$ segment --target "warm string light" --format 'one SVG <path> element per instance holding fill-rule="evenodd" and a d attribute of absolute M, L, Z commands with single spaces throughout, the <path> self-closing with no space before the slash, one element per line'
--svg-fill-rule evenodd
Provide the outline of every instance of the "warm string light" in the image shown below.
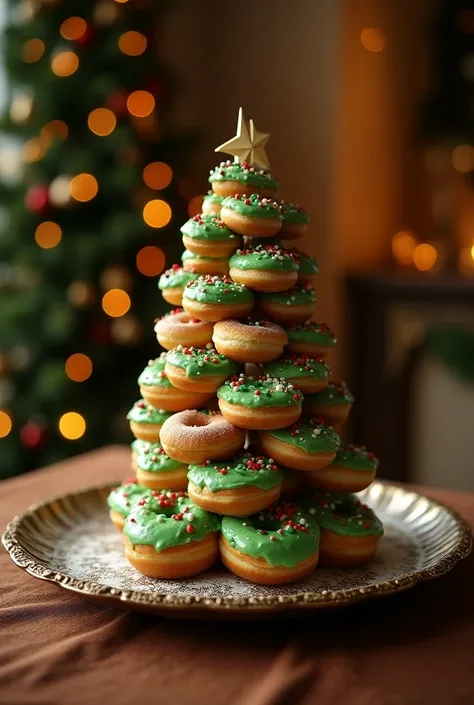
<path fill-rule="evenodd" d="M 146 276 L 156 276 L 161 273 L 164 268 L 165 262 L 165 256 L 162 250 L 154 246 L 145 246 L 136 254 L 136 265 L 139 272 Z"/>
<path fill-rule="evenodd" d="M 45 49 L 45 45 L 43 41 L 37 38 L 30 39 L 24 44 L 21 55 L 23 60 L 27 63 L 33 63 L 37 61 L 44 55 Z"/>
<path fill-rule="evenodd" d="M 73 16 L 65 20 L 64 20 L 60 27 L 60 33 L 62 37 L 68 40 L 75 40 L 79 39 L 86 33 L 87 29 L 87 23 L 82 17 Z"/>
<path fill-rule="evenodd" d="M 40 140 L 36 138 L 31 138 L 24 143 L 22 149 L 23 162 L 28 163 L 33 163 L 40 160 L 45 154 L 45 149 Z"/>
<path fill-rule="evenodd" d="M 98 183 L 94 176 L 87 173 L 83 173 L 77 175 L 71 179 L 69 186 L 69 191 L 72 198 L 80 202 L 86 202 L 92 200 L 97 195 L 98 189 Z"/>
<path fill-rule="evenodd" d="M 87 355 L 80 353 L 75 353 L 68 358 L 65 363 L 65 371 L 68 378 L 75 382 L 84 382 L 91 376 L 93 368 L 92 361 Z"/>
<path fill-rule="evenodd" d="M 38 225 L 35 232 L 35 240 L 39 247 L 46 249 L 50 249 L 55 247 L 60 243 L 62 236 L 62 230 L 55 222 L 49 221 L 45 221 Z"/>
<path fill-rule="evenodd" d="M 413 254 L 417 245 L 417 241 L 413 233 L 406 231 L 400 231 L 393 236 L 392 241 L 392 253 L 394 258 L 397 263 L 403 266 L 411 266 L 413 262 Z"/>
<path fill-rule="evenodd" d="M 188 213 L 191 218 L 201 213 L 202 208 L 203 196 L 199 195 L 194 197 L 189 201 L 188 206 Z"/>
<path fill-rule="evenodd" d="M 4 437 L 8 436 L 12 429 L 12 422 L 9 411 L 4 410 L 0 410 L 0 438 L 4 438 Z"/>
<path fill-rule="evenodd" d="M 121 289 L 111 289 L 105 293 L 102 299 L 102 307 L 105 313 L 109 316 L 115 318 L 121 317 L 129 311 L 131 304 L 131 299 L 127 292 Z"/>
<path fill-rule="evenodd" d="M 462 173 L 467 173 L 474 170 L 474 148 L 469 145 L 459 145 L 452 150 L 452 164 L 454 169 Z"/>
<path fill-rule="evenodd" d="M 170 184 L 172 177 L 172 170 L 165 162 L 152 162 L 145 166 L 143 173 L 143 181 L 148 187 L 154 190 L 160 190 L 165 188 Z"/>
<path fill-rule="evenodd" d="M 360 36 L 361 42 L 365 49 L 371 52 L 376 53 L 381 52 L 385 48 L 386 44 L 386 36 L 383 31 L 377 28 L 367 28 L 362 31 Z"/>
<path fill-rule="evenodd" d="M 420 271 L 428 271 L 434 267 L 438 258 L 438 254 L 436 248 L 432 245 L 428 243 L 420 243 L 415 249 L 413 253 L 413 261 L 416 268 Z"/>
<path fill-rule="evenodd" d="M 88 117 L 88 127 L 93 133 L 99 136 L 107 136 L 111 134 L 116 127 L 117 121 L 115 114 L 110 110 L 106 108 L 99 108 L 92 110 Z"/>
<path fill-rule="evenodd" d="M 82 437 L 86 430 L 86 422 L 83 416 L 76 412 L 66 412 L 60 417 L 58 427 L 59 425 L 59 430 L 62 436 L 68 440 L 76 440 Z"/>
<path fill-rule="evenodd" d="M 161 228 L 166 226 L 171 219 L 172 212 L 170 206 L 164 201 L 160 199 L 154 199 L 145 204 L 143 211 L 143 218 L 147 225 L 154 228 Z"/>
<path fill-rule="evenodd" d="M 79 66 L 79 58 L 73 51 L 63 51 L 55 55 L 51 63 L 51 68 L 54 74 L 60 77 L 68 77 L 75 73 Z"/>
<path fill-rule="evenodd" d="M 145 36 L 139 32 L 131 30 L 124 33 L 119 37 L 118 44 L 119 48 L 124 54 L 132 57 L 140 55 L 144 53 L 147 47 L 147 40 Z"/>
<path fill-rule="evenodd" d="M 142 90 L 138 90 L 131 93 L 130 94 L 127 99 L 127 108 L 130 114 L 136 117 L 143 118 L 151 114 L 155 106 L 155 100 L 152 94 L 147 91 Z"/>

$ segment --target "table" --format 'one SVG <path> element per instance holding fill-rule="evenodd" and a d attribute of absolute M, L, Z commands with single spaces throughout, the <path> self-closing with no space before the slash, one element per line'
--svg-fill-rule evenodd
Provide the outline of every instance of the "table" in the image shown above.
<path fill-rule="evenodd" d="M 5 705 L 108 705 L 205 704 L 220 705 L 311 705 L 473 705 L 474 696 L 474 554 L 460 563 L 450 574 L 405 593 L 344 609 L 276 621 L 232 622 L 179 621 L 104 608 L 30 576 L 15 566 L 5 552 L 0 550 L 0 704 Z M 129 473 L 130 451 L 122 447 L 109 447 L 0 484 L 0 528 L 31 503 L 71 489 L 122 478 Z M 448 503 L 474 525 L 474 495 L 424 488 L 425 493 Z"/>

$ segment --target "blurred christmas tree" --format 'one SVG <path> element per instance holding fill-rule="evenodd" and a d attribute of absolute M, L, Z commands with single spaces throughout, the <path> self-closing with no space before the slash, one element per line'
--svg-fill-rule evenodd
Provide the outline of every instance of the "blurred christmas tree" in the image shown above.
<path fill-rule="evenodd" d="M 166 124 L 174 85 L 159 57 L 159 42 L 155 32 L 162 26 L 168 3 L 140 0 L 10 0 L 4 46 L 9 95 L 0 150 L 0 216 L 0 477 L 7 477 L 79 452 L 129 437 L 125 415 L 136 396 L 136 376 L 156 350 L 152 321 L 162 306 L 155 278 L 180 250 L 180 238 L 175 238 L 173 222 L 184 220 L 187 203 L 175 189 L 190 138 L 172 133 Z"/>

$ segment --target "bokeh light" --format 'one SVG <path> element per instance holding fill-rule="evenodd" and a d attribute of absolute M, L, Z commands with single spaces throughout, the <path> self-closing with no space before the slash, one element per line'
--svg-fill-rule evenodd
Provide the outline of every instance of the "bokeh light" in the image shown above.
<path fill-rule="evenodd" d="M 52 120 L 44 125 L 40 132 L 40 139 L 41 143 L 45 146 L 49 146 L 54 137 L 64 141 L 68 136 L 68 129 L 67 125 L 64 121 L 60 120 Z"/>
<path fill-rule="evenodd" d="M 79 58 L 73 51 L 62 51 L 52 59 L 51 66 L 53 73 L 59 77 L 67 77 L 75 73 L 79 65 Z"/>
<path fill-rule="evenodd" d="M 380 52 L 385 48 L 386 44 L 386 35 L 380 29 L 374 28 L 367 28 L 362 31 L 360 36 L 361 42 L 365 49 L 371 52 L 375 53 Z"/>
<path fill-rule="evenodd" d="M 45 149 L 40 140 L 36 138 L 28 139 L 23 145 L 22 150 L 23 159 L 25 163 L 31 163 L 35 162 L 39 160 L 43 157 L 45 153 Z"/>
<path fill-rule="evenodd" d="M 93 175 L 86 173 L 81 173 L 72 178 L 69 187 L 70 195 L 76 200 L 82 202 L 86 202 L 94 198 L 98 191 L 98 183 Z"/>
<path fill-rule="evenodd" d="M 80 353 L 74 353 L 65 361 L 65 371 L 68 378 L 76 382 L 84 382 L 91 376 L 93 367 L 91 359 L 87 355 Z"/>
<path fill-rule="evenodd" d="M 127 99 L 127 108 L 131 115 L 143 118 L 151 114 L 155 106 L 155 100 L 152 94 L 147 91 L 142 90 L 138 90 L 131 93 L 130 94 Z"/>
<path fill-rule="evenodd" d="M 69 440 L 75 440 L 80 438 L 84 435 L 86 428 L 86 423 L 84 417 L 80 414 L 76 412 L 67 412 L 61 416 L 59 420 L 59 431 L 63 437 Z"/>
<path fill-rule="evenodd" d="M 106 108 L 99 108 L 92 110 L 88 117 L 88 125 L 90 130 L 95 134 L 99 136 L 106 136 L 112 133 L 115 128 L 117 122 L 115 114 L 110 110 Z"/>
<path fill-rule="evenodd" d="M 157 228 L 161 228 L 167 225 L 170 221 L 172 212 L 170 206 L 165 201 L 158 199 L 154 199 L 145 204 L 143 211 L 143 219 L 150 227 Z"/>
<path fill-rule="evenodd" d="M 145 166 L 143 173 L 143 180 L 148 187 L 155 190 L 160 190 L 165 188 L 170 184 L 172 177 L 172 170 L 165 162 L 152 162 Z"/>
<path fill-rule="evenodd" d="M 0 438 L 7 437 L 10 432 L 12 428 L 12 421 L 9 413 L 4 410 L 0 410 Z"/>
<path fill-rule="evenodd" d="M 191 199 L 188 204 L 188 213 L 191 218 L 197 215 L 202 212 L 202 208 L 203 196 L 199 195 Z"/>
<path fill-rule="evenodd" d="M 114 1 L 120 4 L 124 4 L 129 1 L 127 0 L 116 0 Z"/>
<path fill-rule="evenodd" d="M 136 265 L 139 272 L 146 276 L 155 276 L 161 273 L 164 268 L 165 262 L 165 256 L 162 250 L 154 246 L 145 246 L 137 252 L 136 261 Z"/>
<path fill-rule="evenodd" d="M 62 239 L 62 231 L 59 225 L 51 221 L 46 221 L 41 223 L 40 223 L 36 229 L 34 237 L 37 244 L 44 249 L 50 249 L 56 247 Z"/>
<path fill-rule="evenodd" d="M 49 198 L 52 204 L 59 207 L 69 204 L 71 199 L 70 191 L 71 177 L 66 175 L 60 175 L 51 182 L 49 189 Z"/>
<path fill-rule="evenodd" d="M 92 283 L 78 280 L 71 283 L 67 291 L 67 297 L 71 304 L 79 308 L 90 306 L 95 300 L 95 289 Z"/>
<path fill-rule="evenodd" d="M 121 35 L 118 41 L 119 49 L 125 54 L 129 56 L 139 56 L 145 52 L 147 45 L 147 40 L 145 36 L 139 32 L 131 30 L 126 32 Z"/>
<path fill-rule="evenodd" d="M 127 292 L 121 289 L 111 289 L 105 293 L 102 299 L 102 307 L 105 313 L 111 317 L 119 317 L 125 315 L 131 307 L 131 299 Z"/>
<path fill-rule="evenodd" d="M 404 266 L 411 266 L 413 262 L 413 254 L 417 245 L 417 241 L 414 235 L 408 231 L 400 231 L 395 234 L 392 239 L 392 254 L 397 263 Z"/>
<path fill-rule="evenodd" d="M 62 37 L 68 40 L 76 40 L 82 37 L 85 33 L 87 29 L 87 23 L 82 17 L 73 16 L 63 21 L 60 27 L 60 33 Z"/>
<path fill-rule="evenodd" d="M 421 271 L 427 271 L 433 268 L 436 262 L 438 255 L 436 248 L 432 245 L 428 243 L 422 243 L 416 247 L 413 253 L 413 261 L 417 269 Z"/>
<path fill-rule="evenodd" d="M 22 51 L 22 59 L 27 63 L 33 63 L 39 60 L 43 55 L 45 51 L 45 45 L 43 41 L 36 38 L 34 38 L 27 41 L 24 45 Z"/>
<path fill-rule="evenodd" d="M 452 156 L 452 162 L 454 169 L 462 173 L 467 173 L 474 170 L 474 149 L 469 145 L 459 145 L 453 149 Z"/>

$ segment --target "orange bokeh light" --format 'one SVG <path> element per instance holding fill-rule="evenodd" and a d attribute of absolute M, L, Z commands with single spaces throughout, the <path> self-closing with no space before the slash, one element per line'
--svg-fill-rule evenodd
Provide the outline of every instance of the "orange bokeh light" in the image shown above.
<path fill-rule="evenodd" d="M 155 276 L 161 273 L 164 268 L 165 262 L 165 255 L 160 248 L 153 246 L 145 246 L 137 253 L 136 260 L 136 265 L 139 272 L 146 276 Z"/>
<path fill-rule="evenodd" d="M 62 37 L 68 40 L 76 40 L 82 37 L 85 33 L 87 29 L 87 23 L 82 17 L 73 16 L 63 21 L 60 27 L 60 33 Z"/>
<path fill-rule="evenodd" d="M 191 218 L 197 215 L 202 212 L 202 208 L 203 196 L 199 195 L 191 199 L 188 204 L 188 213 Z"/>
<path fill-rule="evenodd" d="M 421 271 L 427 271 L 433 268 L 436 262 L 438 255 L 436 248 L 432 245 L 428 243 L 422 243 L 416 247 L 413 253 L 413 261 L 417 269 Z"/>
<path fill-rule="evenodd" d="M 118 41 L 119 49 L 125 54 L 129 56 L 138 56 L 144 53 L 147 47 L 147 40 L 145 36 L 139 32 L 131 30 L 124 33 L 120 36 Z"/>
<path fill-rule="evenodd" d="M 43 41 L 35 38 L 26 41 L 22 49 L 22 59 L 27 63 L 33 63 L 39 60 L 43 55 L 45 51 L 45 45 Z"/>
<path fill-rule="evenodd" d="M 377 53 L 382 51 L 386 45 L 386 35 L 380 29 L 374 28 L 367 28 L 362 31 L 360 36 L 361 42 L 365 49 L 371 52 Z"/>
<path fill-rule="evenodd" d="M 25 163 L 31 163 L 35 162 L 39 160 L 44 156 L 45 152 L 44 146 L 42 145 L 41 141 L 35 138 L 27 140 L 23 145 L 22 150 L 23 155 L 23 159 Z"/>
<path fill-rule="evenodd" d="M 60 417 L 59 422 L 59 431 L 63 437 L 69 440 L 76 440 L 84 435 L 86 428 L 86 423 L 84 417 L 80 414 L 76 412 L 67 412 Z"/>
<path fill-rule="evenodd" d="M 106 136 L 112 133 L 115 128 L 117 122 L 115 114 L 110 110 L 106 108 L 99 108 L 92 110 L 88 117 L 88 125 L 90 130 L 95 134 L 99 136 Z"/>
<path fill-rule="evenodd" d="M 172 170 L 165 162 L 153 162 L 144 167 L 143 173 L 143 180 L 148 187 L 155 190 L 160 190 L 165 188 L 170 184 L 172 177 Z"/>
<path fill-rule="evenodd" d="M 12 428 L 12 421 L 9 413 L 4 410 L 0 410 L 0 438 L 7 437 L 10 432 Z"/>
<path fill-rule="evenodd" d="M 69 379 L 76 382 L 84 382 L 91 376 L 93 367 L 91 359 L 87 355 L 80 353 L 75 353 L 68 358 L 65 363 L 65 372 Z"/>
<path fill-rule="evenodd" d="M 400 265 L 407 266 L 411 266 L 413 262 L 413 254 L 417 245 L 417 241 L 414 235 L 408 231 L 400 231 L 395 234 L 392 239 L 392 253 L 394 258 Z"/>
<path fill-rule="evenodd" d="M 131 115 L 142 118 L 151 114 L 155 106 L 155 100 L 152 94 L 147 91 L 141 90 L 137 90 L 130 94 L 127 99 L 127 108 Z"/>
<path fill-rule="evenodd" d="M 105 313 L 111 317 L 119 317 L 125 315 L 131 307 L 131 299 L 127 292 L 121 289 L 111 289 L 105 293 L 102 299 L 102 307 Z"/>
<path fill-rule="evenodd" d="M 53 73 L 59 77 L 67 77 L 75 73 L 79 66 L 79 58 L 73 51 L 62 51 L 52 59 L 51 66 Z"/>
<path fill-rule="evenodd" d="M 94 198 L 98 191 L 98 183 L 94 176 L 86 173 L 82 173 L 72 178 L 69 187 L 70 196 L 76 200 L 82 202 L 86 202 Z"/>
<path fill-rule="evenodd" d="M 150 227 L 157 228 L 161 228 L 167 225 L 171 218 L 172 212 L 170 206 L 165 201 L 158 199 L 154 199 L 145 204 L 143 211 L 143 219 Z"/>
<path fill-rule="evenodd" d="M 49 122 L 44 125 L 40 132 L 40 141 L 43 146 L 48 147 L 51 143 L 54 138 L 65 140 L 68 136 L 68 128 L 65 122 L 61 120 L 54 120 Z"/>
<path fill-rule="evenodd" d="M 62 239 L 62 230 L 55 222 L 49 221 L 44 221 L 36 227 L 35 236 L 35 240 L 39 247 L 46 249 L 50 249 L 56 247 Z"/>

